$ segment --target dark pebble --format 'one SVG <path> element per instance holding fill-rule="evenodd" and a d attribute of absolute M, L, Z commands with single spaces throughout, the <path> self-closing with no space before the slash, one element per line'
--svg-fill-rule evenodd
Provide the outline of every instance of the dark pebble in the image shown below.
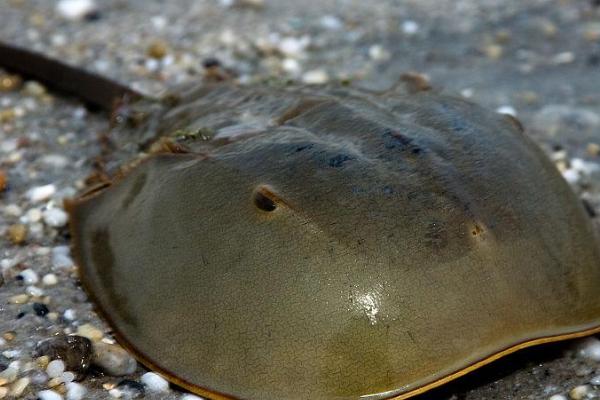
<path fill-rule="evenodd" d="M 34 356 L 38 357 L 44 355 L 48 356 L 51 359 L 61 359 L 65 364 L 65 369 L 76 373 L 76 379 L 80 380 L 84 378 L 91 364 L 93 353 L 93 349 L 92 342 L 87 338 L 80 336 L 68 336 L 62 335 L 57 337 L 45 340 L 38 344 L 34 352 Z"/>
<path fill-rule="evenodd" d="M 131 380 L 125 379 L 118 383 L 118 388 L 123 392 L 127 392 L 128 398 L 135 398 L 144 397 L 145 393 L 144 385 L 139 382 Z"/>
<path fill-rule="evenodd" d="M 1 354 L 0 355 L 0 372 L 4 371 L 8 366 L 10 364 L 11 360 Z"/>
<path fill-rule="evenodd" d="M 86 16 L 85 14 L 84 20 L 87 22 L 94 22 L 99 20 L 102 18 L 102 14 L 98 11 L 94 11 L 90 13 L 89 12 Z"/>
<path fill-rule="evenodd" d="M 36 315 L 41 316 L 39 317 L 44 317 L 49 313 L 49 309 L 48 308 L 45 304 L 41 303 L 33 303 L 33 309 Z"/>
<path fill-rule="evenodd" d="M 214 58 L 206 58 L 202 63 L 203 67 L 207 69 L 212 68 L 217 68 L 221 66 L 221 62 L 218 59 Z"/>

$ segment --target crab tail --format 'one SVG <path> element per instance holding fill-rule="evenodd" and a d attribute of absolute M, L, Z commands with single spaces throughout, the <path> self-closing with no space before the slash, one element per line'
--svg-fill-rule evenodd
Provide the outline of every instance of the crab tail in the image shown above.
<path fill-rule="evenodd" d="M 38 80 L 52 89 L 79 98 L 89 105 L 98 108 L 111 112 L 121 103 L 139 99 L 145 96 L 118 82 L 67 64 L 32 51 L 0 42 L 0 67 L 21 75 L 26 78 Z"/>

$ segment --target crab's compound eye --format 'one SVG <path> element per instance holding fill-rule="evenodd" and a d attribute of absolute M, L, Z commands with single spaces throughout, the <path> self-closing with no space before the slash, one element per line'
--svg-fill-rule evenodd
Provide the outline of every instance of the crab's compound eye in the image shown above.
<path fill-rule="evenodd" d="M 267 212 L 272 212 L 277 209 L 277 205 L 274 199 L 274 196 L 269 196 L 273 194 L 267 188 L 263 187 L 259 187 L 253 194 L 253 201 L 256 207 L 261 210 Z"/>

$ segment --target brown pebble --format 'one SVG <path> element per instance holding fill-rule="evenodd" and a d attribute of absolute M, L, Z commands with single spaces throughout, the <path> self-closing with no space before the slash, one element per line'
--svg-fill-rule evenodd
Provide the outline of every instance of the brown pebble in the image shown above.
<path fill-rule="evenodd" d="M 508 30 L 503 29 L 496 32 L 495 39 L 498 44 L 505 44 L 509 42 L 511 38 L 511 32 Z"/>
<path fill-rule="evenodd" d="M 600 144 L 596 143 L 589 143 L 586 149 L 589 155 L 594 156 L 600 156 Z"/>
<path fill-rule="evenodd" d="M 9 240 L 14 244 L 18 245 L 24 243 L 27 237 L 27 227 L 22 224 L 14 224 L 9 226 L 7 230 L 7 235 Z"/>
<path fill-rule="evenodd" d="M 12 108 L 6 108 L 8 109 L 0 110 L 0 123 L 6 123 L 10 122 L 15 119 L 16 115 L 16 111 Z"/>
<path fill-rule="evenodd" d="M 2 337 L 7 341 L 11 341 L 15 339 L 16 337 L 16 332 L 12 331 L 8 331 L 4 333 L 3 332 Z"/>
<path fill-rule="evenodd" d="M 550 38 L 555 37 L 558 32 L 558 29 L 556 25 L 552 22 L 548 20 L 543 20 L 539 22 L 539 28 L 541 32 L 545 37 Z"/>
<path fill-rule="evenodd" d="M 46 368 L 50 361 L 50 357 L 45 355 L 43 356 L 37 357 L 35 361 L 36 361 L 36 364 L 42 369 L 46 369 Z"/>
<path fill-rule="evenodd" d="M 539 100 L 539 95 L 536 93 L 532 91 L 524 91 L 518 94 L 521 100 L 527 104 L 534 104 L 538 102 Z"/>
<path fill-rule="evenodd" d="M 503 47 L 500 45 L 495 44 L 491 44 L 491 45 L 486 46 L 482 49 L 484 54 L 490 59 L 493 60 L 497 60 L 502 56 L 503 52 Z"/>
<path fill-rule="evenodd" d="M 400 81 L 404 82 L 405 86 L 409 93 L 414 93 L 431 90 L 431 86 L 428 77 L 420 73 L 412 72 L 404 73 L 400 76 Z"/>
<path fill-rule="evenodd" d="M 147 55 L 153 58 L 157 59 L 161 59 L 165 57 L 168 51 L 168 48 L 167 43 L 161 40 L 154 40 L 149 46 L 147 50 Z"/>
<path fill-rule="evenodd" d="M 66 386 L 65 384 L 61 384 L 53 388 L 53 390 L 62 395 L 66 394 Z"/>
<path fill-rule="evenodd" d="M 22 84 L 22 79 L 17 75 L 8 74 L 6 75 L 0 75 L 0 92 L 7 92 L 17 90 Z"/>
<path fill-rule="evenodd" d="M 4 170 L 0 170 L 0 192 L 5 190 L 7 186 L 7 176 L 5 171 Z"/>
<path fill-rule="evenodd" d="M 599 41 L 600 41 L 600 23 L 590 23 L 585 26 L 583 32 L 583 37 L 588 41 L 594 42 Z"/>

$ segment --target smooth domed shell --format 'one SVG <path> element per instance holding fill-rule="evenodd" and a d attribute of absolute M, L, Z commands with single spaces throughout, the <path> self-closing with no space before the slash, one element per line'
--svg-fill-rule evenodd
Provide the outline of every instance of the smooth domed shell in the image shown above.
<path fill-rule="evenodd" d="M 426 93 L 407 96 L 330 92 L 308 95 L 305 89 L 276 90 L 220 87 L 184 97 L 180 105 L 162 115 L 160 133 L 208 125 L 214 136 L 189 142 L 190 153 L 152 155 L 107 189 L 70 205 L 76 253 L 84 283 L 121 342 L 149 366 L 189 389 L 212 398 L 271 399 L 378 399 L 416 394 L 526 345 L 590 334 L 600 328 L 600 248 L 593 229 L 578 200 L 550 162 L 511 119 L 456 98 Z"/>

